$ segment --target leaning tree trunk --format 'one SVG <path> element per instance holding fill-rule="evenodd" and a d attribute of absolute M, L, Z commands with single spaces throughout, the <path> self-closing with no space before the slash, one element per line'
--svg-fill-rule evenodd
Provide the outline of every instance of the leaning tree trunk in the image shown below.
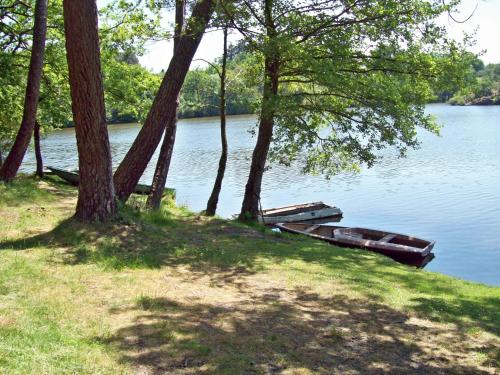
<path fill-rule="evenodd" d="M 227 54 L 227 42 L 228 28 L 226 24 L 224 28 L 223 47 L 223 52 L 220 77 L 220 105 L 219 109 L 220 113 L 221 151 L 221 155 L 219 160 L 219 164 L 216 178 L 212 192 L 207 203 L 206 212 L 205 212 L 207 216 L 214 216 L 216 212 L 218 202 L 226 167 L 228 155 L 228 148 L 226 130 L 226 76 Z"/>
<path fill-rule="evenodd" d="M 100 221 L 108 219 L 114 216 L 116 212 L 116 206 L 112 176 L 111 154 L 105 118 L 104 94 L 101 71 L 98 31 L 98 14 L 95 0 L 63 0 L 67 58 L 72 102 L 72 108 L 76 134 L 79 159 L 79 192 L 75 216 L 82 221 Z"/>
<path fill-rule="evenodd" d="M 151 191 L 147 200 L 147 205 L 153 209 L 159 209 L 167 178 L 174 145 L 177 127 L 177 121 L 179 102 L 179 93 L 175 103 L 175 114 L 166 127 L 165 134 L 151 186 Z M 174 41 L 174 54 L 179 45 L 180 38 L 184 29 L 185 7 L 185 0 L 176 0 L 175 20 Z"/>
<path fill-rule="evenodd" d="M 165 187 L 174 146 L 177 126 L 177 115 L 179 104 L 179 100 L 177 99 L 174 105 L 176 114 L 166 126 L 164 139 L 160 151 L 151 186 L 151 190 L 146 203 L 149 208 L 153 209 L 157 209 L 160 207 L 161 201 Z"/>
<path fill-rule="evenodd" d="M 43 161 L 41 152 L 40 141 L 40 125 L 37 120 L 36 122 L 35 120 L 34 135 L 34 143 L 36 162 L 36 175 L 41 178 L 45 177 L 44 176 L 43 165 Z"/>
<path fill-rule="evenodd" d="M 23 115 L 21 125 L 16 137 L 15 141 L 7 157 L 0 170 L 0 180 L 9 181 L 13 179 L 17 173 L 29 145 L 35 124 L 40 88 L 40 84 L 44 58 L 47 24 L 47 0 L 37 0 L 35 6 L 35 16 L 33 34 L 33 39 L 26 91 L 25 94 Z"/>
<path fill-rule="evenodd" d="M 115 172 L 114 179 L 116 194 L 120 200 L 126 201 L 134 189 L 156 149 L 160 141 L 166 125 L 172 123 L 177 113 L 175 104 L 192 60 L 200 42 L 214 9 L 215 0 L 200 0 L 194 6 L 190 20 L 188 20 L 186 30 L 180 38 L 178 47 L 174 53 L 164 78 L 143 126 L 127 154 Z"/>
<path fill-rule="evenodd" d="M 279 65 L 279 53 L 278 48 L 266 48 L 265 59 L 264 90 L 257 142 L 253 152 L 251 166 L 245 190 L 245 193 L 239 218 L 241 220 L 253 220 L 257 219 L 259 212 L 259 205 L 262 179 L 269 149 L 272 140 L 275 112 L 276 114 L 276 102 L 278 91 Z M 272 16 L 272 0 L 265 0 L 265 19 L 269 43 L 273 43 L 276 39 L 277 35 Z"/>

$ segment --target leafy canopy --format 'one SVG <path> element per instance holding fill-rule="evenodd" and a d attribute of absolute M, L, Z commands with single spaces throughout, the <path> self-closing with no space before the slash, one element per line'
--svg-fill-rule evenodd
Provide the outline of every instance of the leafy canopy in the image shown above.
<path fill-rule="evenodd" d="M 262 111 L 266 112 L 266 106 L 276 109 L 273 143 L 271 157 L 286 165 L 299 158 L 304 159 L 304 171 L 314 173 L 323 173 L 328 176 L 343 170 L 357 169 L 360 164 L 372 165 L 380 155 L 380 149 L 393 146 L 402 156 L 409 147 L 418 147 L 417 132 L 418 127 L 437 133 L 438 127 L 433 118 L 425 113 L 424 107 L 433 97 L 433 87 L 449 82 L 457 85 L 464 78 L 464 45 L 448 39 L 444 29 L 436 24 L 436 18 L 440 15 L 454 10 L 459 1 L 425 0 L 244 0 L 235 7 L 227 9 L 233 20 L 232 26 L 242 33 L 250 49 L 263 56 L 271 57 L 279 61 L 279 92 L 277 97 L 264 104 Z M 271 10 L 271 20 L 266 19 L 264 12 L 266 3 Z"/>
<path fill-rule="evenodd" d="M 160 81 L 159 77 L 137 64 L 137 57 L 145 52 L 145 45 L 148 41 L 168 38 L 170 34 L 160 26 L 161 16 L 161 7 L 147 3 L 116 0 L 111 2 L 100 11 L 100 30 L 102 66 L 108 116 L 121 113 L 130 115 L 139 120 L 147 113 Z M 31 45 L 33 16 L 35 0 L 0 0 L 0 68 L 2 72 L 0 76 L 0 148 L 6 149 L 17 132 L 21 121 Z M 45 61 L 42 78 L 40 99 L 37 117 L 44 132 L 66 125 L 72 118 L 65 50 L 64 25 L 62 10 L 62 0 L 50 0 L 48 12 L 48 28 Z"/>

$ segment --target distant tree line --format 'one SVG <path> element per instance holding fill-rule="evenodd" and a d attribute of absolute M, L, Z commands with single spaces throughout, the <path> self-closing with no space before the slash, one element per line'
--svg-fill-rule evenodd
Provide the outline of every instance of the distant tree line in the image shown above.
<path fill-rule="evenodd" d="M 256 112 L 261 92 L 261 82 L 254 77 L 252 70 L 256 62 L 254 56 L 245 51 L 242 43 L 228 47 L 226 107 L 227 115 L 251 114 Z M 179 118 L 191 118 L 215 116 L 219 116 L 219 76 L 216 69 L 220 59 L 210 62 L 206 62 L 204 67 L 199 67 L 189 71 L 186 77 L 180 96 Z M 116 107 L 110 107 L 108 111 L 108 123 L 115 123 L 138 122 L 142 120 L 137 111 L 131 112 L 130 107 L 123 109 Z M 150 72 L 145 68 L 140 66 L 137 58 L 129 56 L 129 64 L 135 65 L 137 69 L 141 70 L 143 75 L 152 77 L 147 81 L 152 87 L 147 88 L 146 92 L 154 92 L 159 82 L 163 76 L 164 72 L 158 74 Z"/>
<path fill-rule="evenodd" d="M 436 90 L 436 101 L 449 103 L 453 105 L 500 105 L 500 63 L 485 65 L 482 60 L 471 55 L 469 61 L 468 78 L 462 84 L 452 89 Z"/>

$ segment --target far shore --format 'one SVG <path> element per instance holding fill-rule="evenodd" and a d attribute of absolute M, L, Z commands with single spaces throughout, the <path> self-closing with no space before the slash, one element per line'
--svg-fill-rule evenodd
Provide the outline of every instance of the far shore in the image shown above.
<path fill-rule="evenodd" d="M 437 104 L 462 107 L 463 106 L 493 106 L 500 105 L 500 99 L 499 101 L 486 103 L 485 101 L 479 102 L 472 102 L 460 104 L 458 103 L 452 103 L 436 102 L 428 103 L 428 105 L 432 105 Z M 191 117 L 180 117 L 178 121 L 185 121 L 185 120 L 202 122 L 205 120 L 213 121 L 220 117 L 216 115 L 211 116 Z M 137 121 L 117 122 L 119 121 L 107 121 L 107 126 L 116 125 L 126 125 L 139 124 L 139 122 Z M 249 113 L 245 114 L 228 114 L 227 116 L 231 118 L 243 118 L 251 116 L 257 116 L 257 113 Z M 73 124 L 69 125 L 63 128 L 74 128 Z"/>

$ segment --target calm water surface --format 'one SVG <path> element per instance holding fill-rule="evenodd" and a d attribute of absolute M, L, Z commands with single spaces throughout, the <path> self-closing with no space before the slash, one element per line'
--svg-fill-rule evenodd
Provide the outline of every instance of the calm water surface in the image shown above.
<path fill-rule="evenodd" d="M 440 138 L 421 131 L 422 148 L 411 151 L 406 159 L 400 159 L 388 153 L 377 167 L 363 170 L 360 174 L 342 174 L 328 181 L 318 176 L 301 175 L 299 166 L 288 168 L 274 166 L 264 175 L 262 201 L 264 208 L 318 200 L 337 205 L 344 211 L 343 225 L 362 226 L 412 234 L 437 241 L 435 248 L 436 258 L 425 269 L 500 286 L 500 107 L 454 107 L 443 105 L 431 105 L 427 108 L 443 126 Z M 177 189 L 178 203 L 187 205 L 194 210 L 204 210 L 215 177 L 220 151 L 218 118 L 180 121 L 168 184 Z M 229 156 L 228 166 L 219 203 L 219 215 L 227 217 L 238 212 L 241 205 L 251 154 L 255 141 L 249 133 L 256 121 L 253 116 L 233 116 L 228 122 Z M 51 134 L 41 142 L 46 165 L 72 169 L 77 168 L 76 146 L 73 129 L 65 129 Z M 114 125 L 109 127 L 114 167 L 120 162 L 138 132 L 137 125 Z M 24 159 L 23 170 L 28 171 L 34 170 L 34 158 L 32 152 Z M 143 176 L 142 182 L 150 182 L 155 167 L 152 162 Z"/>

